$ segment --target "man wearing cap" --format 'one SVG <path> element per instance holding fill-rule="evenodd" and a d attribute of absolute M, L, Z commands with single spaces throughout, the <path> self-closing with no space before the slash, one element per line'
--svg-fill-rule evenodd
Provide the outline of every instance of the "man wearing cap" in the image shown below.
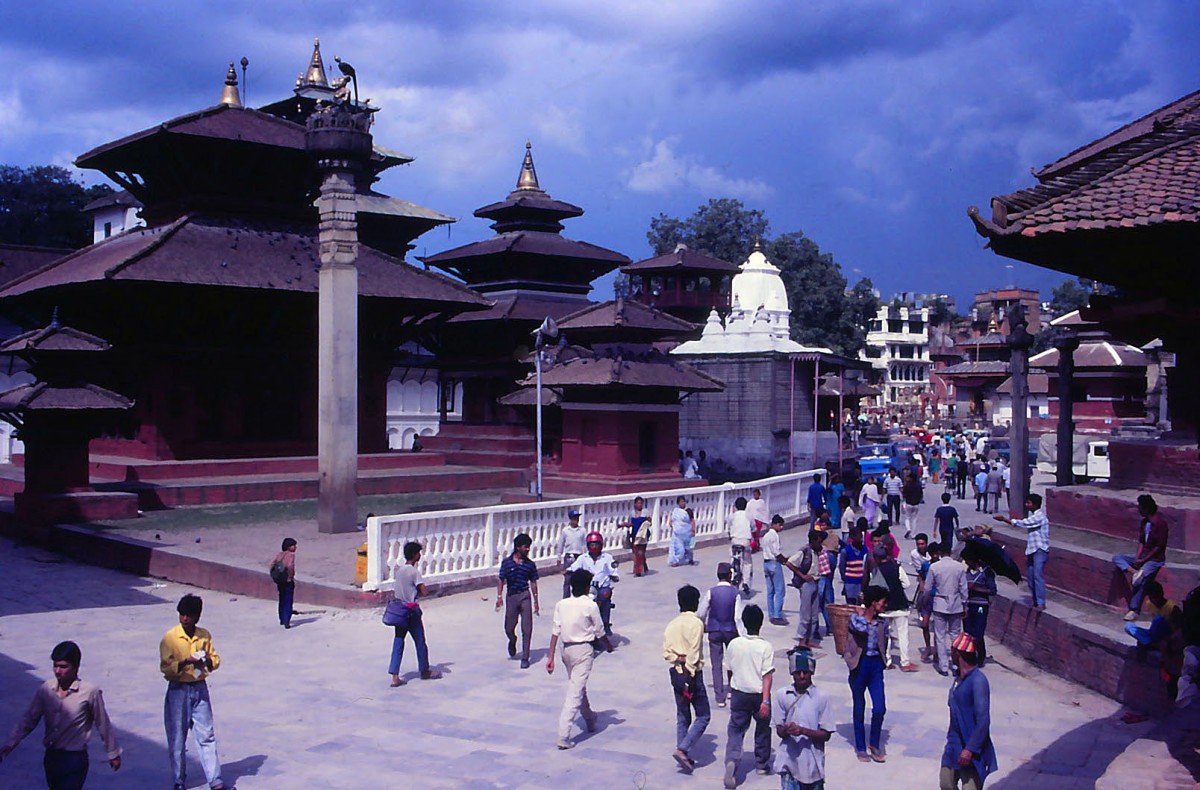
<path fill-rule="evenodd" d="M 704 629 L 708 637 L 713 678 L 714 696 L 718 707 L 726 707 L 726 680 L 724 670 L 724 654 L 726 646 L 739 635 L 737 624 L 741 617 L 742 601 L 737 589 L 732 583 L 732 568 L 729 562 L 719 562 L 716 572 L 718 583 L 705 592 L 697 610 L 697 615 L 704 624 Z"/>
<path fill-rule="evenodd" d="M 699 590 L 691 585 L 685 585 L 676 591 L 680 613 L 665 628 L 663 642 L 663 658 L 670 663 L 670 679 L 677 712 L 677 747 L 672 756 L 686 773 L 691 773 L 696 763 L 688 753 L 704 732 L 711 718 L 711 712 L 702 677 L 703 658 L 702 645 L 704 626 L 697 614 L 700 598 Z"/>
<path fill-rule="evenodd" d="M 997 768 L 996 753 L 990 737 L 990 691 L 987 678 L 979 668 L 975 640 L 969 634 L 963 633 L 954 639 L 951 652 L 956 671 L 956 678 L 950 689 L 948 701 L 950 716 L 946 745 L 941 759 L 940 790 L 977 789 L 982 788 L 988 774 Z"/>
<path fill-rule="evenodd" d="M 570 596 L 569 570 L 577 558 L 586 552 L 585 542 L 586 532 L 579 522 L 581 512 L 572 508 L 568 513 L 569 525 L 561 531 L 556 553 L 560 558 L 564 569 L 563 596 L 564 600 Z"/>
<path fill-rule="evenodd" d="M 620 580 L 616 564 L 612 556 L 603 550 L 604 544 L 602 534 L 594 531 L 586 534 L 586 544 L 587 552 L 576 559 L 568 569 L 568 574 L 580 569 L 588 571 L 592 576 L 592 593 L 601 613 L 605 634 L 612 635 L 610 617 L 612 605 L 612 585 Z"/>
<path fill-rule="evenodd" d="M 829 699 L 811 684 L 817 663 L 808 649 L 798 648 L 788 654 L 789 669 L 793 680 L 792 686 L 779 689 L 775 694 L 772 710 L 772 722 L 780 739 L 780 749 L 776 751 L 774 766 L 780 777 L 782 790 L 822 790 L 824 783 L 825 744 L 831 737 L 834 727 L 830 717 Z"/>

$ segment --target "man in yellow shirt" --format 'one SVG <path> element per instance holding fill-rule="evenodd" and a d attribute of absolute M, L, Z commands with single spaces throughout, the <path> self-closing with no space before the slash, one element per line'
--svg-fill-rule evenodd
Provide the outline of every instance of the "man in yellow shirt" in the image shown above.
<path fill-rule="evenodd" d="M 700 600 L 700 591 L 692 585 L 684 585 L 677 592 L 680 613 L 665 628 L 663 643 L 663 655 L 665 660 L 671 663 L 670 676 L 677 712 L 677 748 L 672 756 L 685 772 L 691 773 L 695 766 L 695 761 L 689 757 L 689 751 L 703 734 L 710 720 L 711 711 L 702 677 L 702 644 L 704 625 L 696 613 Z"/>
<path fill-rule="evenodd" d="M 189 594 L 182 597 L 177 607 L 179 625 L 168 631 L 160 641 L 160 669 L 168 683 L 164 707 L 164 720 L 173 780 L 175 790 L 186 789 L 186 748 L 188 731 L 194 729 L 201 763 L 211 790 L 224 790 L 214 729 L 211 703 L 205 677 L 220 666 L 220 658 L 213 648 L 211 633 L 197 625 L 202 613 L 203 602 L 199 596 Z"/>

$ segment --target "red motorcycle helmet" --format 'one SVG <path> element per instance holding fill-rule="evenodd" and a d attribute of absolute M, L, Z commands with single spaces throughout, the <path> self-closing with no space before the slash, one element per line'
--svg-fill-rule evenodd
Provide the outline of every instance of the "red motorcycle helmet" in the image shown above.
<path fill-rule="evenodd" d="M 604 540 L 600 532 L 594 531 L 587 534 L 585 542 L 588 544 L 596 543 L 603 546 Z"/>

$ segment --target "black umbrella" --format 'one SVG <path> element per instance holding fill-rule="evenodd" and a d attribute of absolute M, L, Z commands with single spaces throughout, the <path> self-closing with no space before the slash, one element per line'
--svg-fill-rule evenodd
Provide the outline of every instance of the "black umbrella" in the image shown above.
<path fill-rule="evenodd" d="M 1018 566 L 1005 549 L 990 539 L 978 536 L 972 536 L 967 540 L 962 552 L 963 559 L 978 560 L 989 567 L 999 576 L 1005 577 L 1019 584 L 1021 580 L 1021 574 Z"/>

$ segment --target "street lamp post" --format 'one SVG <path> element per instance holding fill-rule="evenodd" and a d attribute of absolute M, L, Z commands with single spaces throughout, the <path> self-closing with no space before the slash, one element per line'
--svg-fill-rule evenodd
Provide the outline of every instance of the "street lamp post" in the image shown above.
<path fill-rule="evenodd" d="M 546 317 L 542 324 L 534 331 L 535 341 L 536 397 L 535 403 L 536 417 L 536 468 L 537 472 L 536 489 L 537 501 L 543 501 L 543 435 L 542 372 L 542 357 L 546 338 L 556 338 L 558 334 L 558 329 L 552 318 Z"/>

